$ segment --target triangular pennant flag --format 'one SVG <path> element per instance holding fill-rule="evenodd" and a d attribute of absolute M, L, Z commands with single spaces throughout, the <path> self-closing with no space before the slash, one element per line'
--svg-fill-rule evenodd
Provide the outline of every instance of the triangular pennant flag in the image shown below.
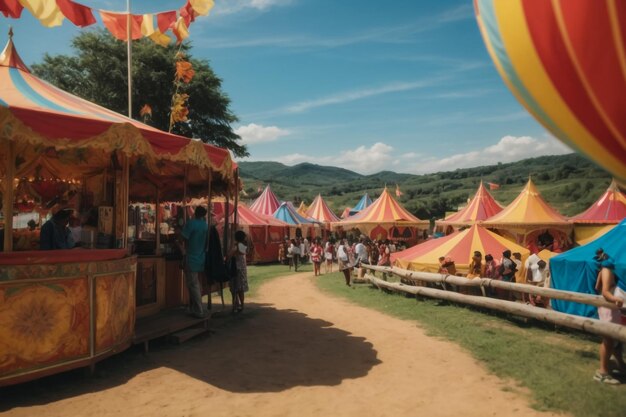
<path fill-rule="evenodd" d="M 141 26 L 141 32 L 144 37 L 150 37 L 155 31 L 153 21 L 153 15 L 151 14 L 144 14 Z"/>
<path fill-rule="evenodd" d="M 128 14 L 124 13 L 107 12 L 100 10 L 99 13 L 105 26 L 115 38 L 125 41 L 127 40 L 127 20 Z M 142 38 L 141 26 L 143 22 L 143 15 L 131 15 L 131 38 L 134 40 Z"/>
<path fill-rule="evenodd" d="M 203 16 L 208 15 L 209 11 L 213 8 L 214 4 L 214 0 L 189 0 L 190 3 L 193 9 L 198 14 Z"/>
<path fill-rule="evenodd" d="M 177 44 L 179 44 L 184 40 L 189 37 L 189 34 L 187 26 L 185 25 L 184 18 L 180 17 L 172 28 L 172 30 L 177 39 Z"/>
<path fill-rule="evenodd" d="M 5 17 L 14 18 L 16 19 L 21 17 L 21 12 L 22 14 L 23 7 L 18 0 L 0 0 L 0 11 Z"/>
<path fill-rule="evenodd" d="M 91 8 L 74 2 L 70 0 L 56 0 L 57 5 L 65 17 L 78 27 L 86 27 L 96 23 L 96 21 Z"/>
<path fill-rule="evenodd" d="M 176 11 L 167 11 L 165 12 L 157 13 L 157 24 L 160 32 L 164 33 L 174 25 L 177 19 L 177 15 Z"/>
<path fill-rule="evenodd" d="M 178 11 L 180 15 L 185 21 L 186 26 L 189 27 L 191 23 L 195 21 L 197 14 L 191 5 L 189 1 L 190 0 L 187 0 L 186 4 Z"/>
<path fill-rule="evenodd" d="M 162 33 L 157 29 L 150 35 L 149 36 L 150 39 L 159 45 L 163 47 L 167 47 L 171 41 L 170 37 Z"/>
<path fill-rule="evenodd" d="M 20 0 L 21 5 L 32 13 L 35 18 L 37 18 L 44 27 L 51 27 L 60 26 L 64 18 L 65 18 L 63 14 L 55 1 L 43 0 Z"/>

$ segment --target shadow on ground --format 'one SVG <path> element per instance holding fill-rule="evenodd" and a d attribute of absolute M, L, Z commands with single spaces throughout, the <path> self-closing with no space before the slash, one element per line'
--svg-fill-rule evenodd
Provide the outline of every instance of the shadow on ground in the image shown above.
<path fill-rule="evenodd" d="M 318 319 L 313 319 L 295 310 L 280 310 L 265 304 L 249 304 L 244 313 L 236 316 L 225 314 L 220 318 L 212 319 L 213 334 L 198 337 L 178 346 L 162 340 L 152 343 L 150 352 L 145 356 L 137 346 L 97 364 L 96 376 L 86 376 L 84 370 L 77 370 L 10 387 L 0 389 L 0 412 L 14 408 L 46 404 L 64 399 L 121 385 L 143 372 L 163 367 L 172 369 L 229 392 L 240 393 L 278 392 L 298 386 L 332 386 L 340 384 L 343 380 L 363 377 L 376 365 L 381 363 L 372 344 L 343 330 L 331 327 L 332 323 Z"/>

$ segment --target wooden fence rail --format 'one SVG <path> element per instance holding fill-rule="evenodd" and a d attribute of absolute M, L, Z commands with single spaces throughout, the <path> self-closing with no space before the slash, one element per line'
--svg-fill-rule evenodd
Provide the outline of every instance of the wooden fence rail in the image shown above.
<path fill-rule="evenodd" d="M 605 300 L 603 296 L 554 289 L 535 286 L 526 284 L 506 282 L 487 278 L 476 278 L 470 279 L 458 276 L 407 270 L 395 267 L 383 267 L 361 264 L 364 268 L 389 274 L 393 274 L 406 279 L 412 280 L 472 287 L 486 288 L 495 288 L 514 292 L 538 295 L 549 298 L 581 303 L 591 305 L 598 307 L 605 307 L 613 309 L 618 309 L 616 305 Z"/>
<path fill-rule="evenodd" d="M 366 274 L 365 278 L 376 287 L 393 291 L 441 299 L 509 313 L 583 331 L 604 337 L 609 337 L 626 343 L 626 326 L 568 314 L 524 304 L 486 297 L 466 295 L 450 291 L 441 290 L 427 287 L 412 286 L 399 283 L 391 283 L 380 279 L 370 274 Z"/>

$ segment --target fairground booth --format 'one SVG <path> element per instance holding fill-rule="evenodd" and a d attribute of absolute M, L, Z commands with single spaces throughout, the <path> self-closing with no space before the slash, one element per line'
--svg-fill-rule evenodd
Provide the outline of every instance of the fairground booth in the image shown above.
<path fill-rule="evenodd" d="M 297 211 L 293 205 L 289 202 L 283 202 L 275 212 L 273 217 L 289 225 L 287 237 L 292 238 L 308 238 L 309 240 L 316 237 L 322 237 L 322 225 L 318 222 L 312 219 L 306 218 L 297 213 Z"/>
<path fill-rule="evenodd" d="M 354 238 L 364 235 L 374 240 L 388 240 L 403 241 L 411 245 L 423 240 L 429 226 L 429 221 L 421 220 L 409 212 L 398 203 L 385 188 L 377 200 L 367 207 L 356 214 L 340 221 L 332 223 L 333 229 L 344 235 L 350 235 Z"/>
<path fill-rule="evenodd" d="M 533 181 L 530 178 L 527 184 L 515 200 L 497 214 L 482 222 L 482 226 L 493 229 L 517 243 L 529 249 L 533 254 L 545 249 L 557 252 L 561 252 L 570 248 L 572 244 L 571 238 L 573 226 L 566 217 L 560 214 L 545 201 L 541 196 Z"/>
<path fill-rule="evenodd" d="M 491 195 L 487 190 L 481 181 L 476 193 L 467 206 L 441 220 L 436 222 L 436 230 L 447 235 L 464 227 L 471 226 L 481 222 L 499 213 L 503 208 Z"/>
<path fill-rule="evenodd" d="M 331 224 L 334 222 L 340 221 L 340 218 L 333 212 L 320 194 L 318 194 L 309 207 L 305 215 L 306 218 L 312 219 L 320 223 L 322 227 L 322 238 L 326 239 L 330 236 Z"/>
<path fill-rule="evenodd" d="M 190 197 L 235 196 L 238 185 L 235 166 L 227 150 L 163 132 L 69 94 L 37 78 L 28 71 L 10 39 L 0 58 L 0 188 L 2 198 L 0 273 L 0 386 L 27 380 L 73 368 L 90 365 L 129 346 L 186 326 L 196 319 L 186 316 L 182 308 L 171 309 L 185 304 L 185 289 L 173 232 L 182 226 L 188 216 L 186 202 Z M 40 245 L 41 228 L 55 213 L 71 211 L 73 215 L 69 222 L 72 238 L 78 248 L 51 251 Z"/>

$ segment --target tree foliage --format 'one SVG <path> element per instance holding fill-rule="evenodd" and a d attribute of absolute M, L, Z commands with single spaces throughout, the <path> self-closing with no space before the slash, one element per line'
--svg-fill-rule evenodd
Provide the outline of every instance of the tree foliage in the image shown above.
<path fill-rule="evenodd" d="M 42 63 L 31 66 L 35 74 L 64 90 L 123 114 L 127 114 L 127 79 L 126 44 L 115 39 L 105 30 L 84 31 L 72 40 L 72 45 L 76 55 L 45 55 Z M 238 142 L 242 139 L 233 131 L 232 126 L 238 119 L 229 108 L 231 99 L 221 89 L 222 80 L 214 73 L 207 61 L 191 58 L 189 44 L 183 43 L 180 49 L 192 64 L 196 74 L 184 91 L 189 94 L 189 121 L 185 123 L 175 123 L 173 133 L 189 137 L 200 138 L 205 142 L 230 149 L 237 156 L 248 156 L 246 146 Z M 133 85 L 132 96 L 134 117 L 139 119 L 139 110 L 146 103 L 152 108 L 151 124 L 160 129 L 168 131 L 172 95 L 174 91 L 175 61 L 179 46 L 160 47 L 147 38 L 133 42 Z"/>

